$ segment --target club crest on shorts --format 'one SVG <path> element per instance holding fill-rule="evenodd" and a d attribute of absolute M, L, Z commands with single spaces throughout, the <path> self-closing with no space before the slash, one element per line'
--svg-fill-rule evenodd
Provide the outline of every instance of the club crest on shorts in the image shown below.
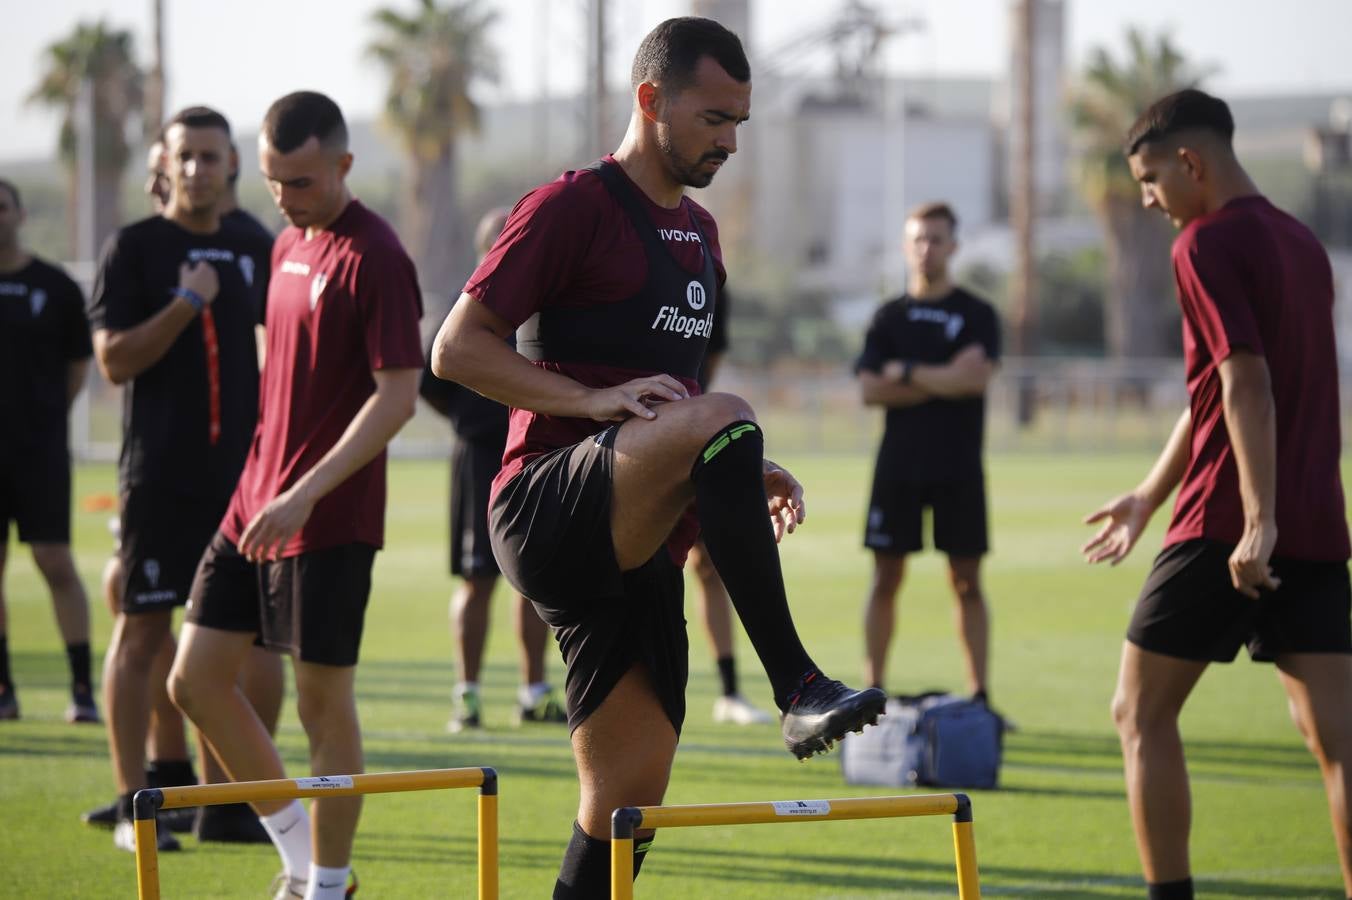
<path fill-rule="evenodd" d="M 703 286 L 698 280 L 691 280 L 687 286 L 686 293 L 687 302 L 690 308 L 697 311 L 704 308 L 706 301 L 706 294 Z"/>
<path fill-rule="evenodd" d="M 34 289 L 30 295 L 30 307 L 32 315 L 35 318 L 40 315 L 45 305 L 47 297 L 45 290 L 41 289 Z"/>
<path fill-rule="evenodd" d="M 251 287 L 253 285 L 255 270 L 255 265 L 251 256 L 245 255 L 241 255 L 238 259 L 238 264 L 246 285 Z"/>
<path fill-rule="evenodd" d="M 152 590 L 157 588 L 160 574 L 160 566 L 157 560 L 153 559 L 148 559 L 143 562 L 143 573 L 148 583 Z"/>
<path fill-rule="evenodd" d="M 309 299 L 311 312 L 315 309 L 322 293 L 327 285 L 328 280 L 325 273 L 319 272 L 314 277 L 311 282 Z"/>

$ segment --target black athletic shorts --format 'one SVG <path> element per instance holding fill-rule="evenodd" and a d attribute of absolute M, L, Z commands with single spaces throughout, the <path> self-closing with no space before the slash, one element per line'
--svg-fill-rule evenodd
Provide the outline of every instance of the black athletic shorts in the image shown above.
<path fill-rule="evenodd" d="M 1166 547 L 1157 557 L 1141 593 L 1127 632 L 1128 640 L 1145 650 L 1183 659 L 1222 662 L 1233 661 L 1241 645 L 1247 645 L 1252 660 L 1271 662 L 1284 653 L 1352 653 L 1352 596 L 1347 563 L 1274 558 L 1270 564 L 1281 584 L 1276 591 L 1263 591 L 1255 601 L 1233 589 L 1227 564 L 1234 546 L 1197 538 Z"/>
<path fill-rule="evenodd" d="M 44 452 L 32 448 L 0 455 L 0 535 L 7 536 L 11 522 L 17 523 L 19 540 L 29 544 L 42 543 L 69 544 L 71 521 L 71 464 L 68 448 L 63 443 Z"/>
<path fill-rule="evenodd" d="M 122 612 L 132 614 L 175 608 L 187 602 L 195 571 L 227 509 L 229 498 L 189 497 L 147 486 L 134 486 L 122 493 L 118 554 L 122 569 Z"/>
<path fill-rule="evenodd" d="M 353 666 L 357 663 L 371 583 L 371 572 L 376 549 L 371 545 L 355 543 L 311 551 L 274 562 L 254 564 L 240 555 L 235 544 L 218 532 L 213 538 L 195 574 L 186 619 L 199 626 L 254 634 L 263 647 L 297 656 L 301 661 L 338 666 Z"/>
<path fill-rule="evenodd" d="M 452 575 L 464 577 L 499 574 L 499 568 L 494 558 L 488 521 L 491 485 L 500 468 L 505 445 L 505 433 L 500 439 L 476 440 L 456 440 L 453 445 L 451 459 L 450 502 L 450 571 Z"/>
<path fill-rule="evenodd" d="M 939 483 L 927 483 L 910 481 L 880 458 L 875 470 L 866 524 L 864 546 L 886 554 L 902 555 L 924 550 L 923 525 L 925 507 L 931 508 L 933 516 L 933 542 L 936 549 L 954 558 L 980 557 L 988 552 L 988 528 L 984 475 L 979 469 L 969 478 Z"/>
<path fill-rule="evenodd" d="M 599 707 L 621 677 L 636 663 L 645 667 L 668 718 L 679 736 L 685 716 L 685 691 L 688 674 L 688 648 L 681 573 L 664 546 L 640 568 L 620 573 L 610 535 L 614 426 L 577 444 L 546 453 L 527 464 L 500 492 L 490 512 L 494 552 L 505 578 L 533 603 L 542 619 L 553 628 L 565 662 L 569 725 L 573 730 Z"/>

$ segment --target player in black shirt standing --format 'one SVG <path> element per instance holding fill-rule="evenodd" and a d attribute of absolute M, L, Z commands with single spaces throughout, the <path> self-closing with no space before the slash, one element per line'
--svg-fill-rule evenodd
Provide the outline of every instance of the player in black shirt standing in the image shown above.
<path fill-rule="evenodd" d="M 984 395 L 1000 353 L 999 322 L 992 306 L 951 283 L 947 263 L 956 248 L 956 216 L 947 204 L 933 203 L 916 208 L 906 219 L 904 245 L 908 268 L 908 293 L 879 307 L 869 328 L 857 370 L 864 403 L 886 407 L 886 427 L 877 458 L 864 542 L 874 553 L 874 573 L 865 616 L 866 676 L 875 687 L 884 683 L 888 648 L 895 624 L 895 600 L 903 579 L 906 555 L 923 549 L 922 525 L 924 508 L 933 510 L 933 545 L 947 555 L 970 691 L 983 701 L 988 695 L 989 614 L 980 583 L 980 563 L 989 546 L 983 463 Z"/>
<path fill-rule="evenodd" d="M 489 495 L 493 478 L 500 468 L 508 432 L 508 408 L 454 382 L 441 380 L 432 373 L 429 360 L 420 382 L 420 395 L 451 424 L 455 436 L 451 460 L 450 571 L 463 580 L 451 601 L 452 630 L 458 653 L 458 681 L 453 693 L 454 707 L 447 728 L 454 733 L 482 726 L 482 708 L 479 677 L 489 624 L 489 603 L 501 572 L 493 555 L 488 523 Z M 565 707 L 544 677 L 548 629 L 527 598 L 518 593 L 514 598 L 517 634 L 520 645 L 521 671 L 516 717 L 519 722 L 567 722 Z M 474 244 L 479 262 L 485 257 L 507 221 L 508 209 L 496 209 L 485 214 L 477 224 Z"/>
<path fill-rule="evenodd" d="M 153 657 L 170 633 L 172 609 L 185 603 L 197 562 L 220 522 L 248 450 L 256 420 L 259 376 L 254 327 L 263 322 L 271 247 L 266 238 L 221 224 L 221 206 L 233 160 L 228 122 L 216 112 L 198 106 L 179 113 L 165 128 L 165 169 L 172 188 L 164 213 L 121 228 L 104 249 L 90 311 L 98 367 L 112 382 L 124 385 L 123 443 L 120 463 L 122 602 L 106 664 L 105 690 L 110 719 L 110 747 L 120 798 L 120 819 L 113 835 L 116 846 L 133 850 L 130 797 L 144 785 L 144 740 L 150 713 L 149 679 Z M 256 705 L 273 707 L 281 673 L 268 671 L 244 685 Z M 161 829 L 161 847 L 177 847 L 172 835 Z"/>
<path fill-rule="evenodd" d="M 99 714 L 92 694 L 88 600 L 74 565 L 70 547 L 71 473 L 68 440 L 68 409 L 83 386 L 92 350 L 81 289 L 60 269 L 26 252 L 18 238 L 24 215 L 19 191 L 11 182 L 0 180 L 0 417 L 12 426 L 0 446 L 0 720 L 19 718 L 20 711 L 9 663 L 3 578 L 10 521 L 17 523 L 20 540 L 29 544 L 33 559 L 49 588 L 70 664 L 72 701 L 65 714 L 68 722 L 99 722 Z"/>

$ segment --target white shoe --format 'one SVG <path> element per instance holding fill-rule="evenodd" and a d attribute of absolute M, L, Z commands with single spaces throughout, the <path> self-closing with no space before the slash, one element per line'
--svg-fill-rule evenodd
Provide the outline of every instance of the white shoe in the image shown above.
<path fill-rule="evenodd" d="M 294 898 L 304 898 L 308 887 L 308 882 L 307 878 L 289 877 L 286 872 L 282 870 L 274 879 L 270 888 L 270 892 L 274 900 L 294 900 Z"/>
<path fill-rule="evenodd" d="M 721 696 L 715 702 L 713 710 L 713 718 L 716 723 L 729 723 L 741 725 L 767 724 L 774 721 L 773 717 L 751 703 L 739 694 L 728 696 Z"/>
<path fill-rule="evenodd" d="M 136 853 L 135 827 L 133 820 L 121 819 L 114 825 L 113 838 L 114 846 L 131 853 Z M 157 848 L 158 852 L 171 852 L 181 850 L 181 844 L 169 829 L 166 822 L 159 820 L 156 828 Z"/>

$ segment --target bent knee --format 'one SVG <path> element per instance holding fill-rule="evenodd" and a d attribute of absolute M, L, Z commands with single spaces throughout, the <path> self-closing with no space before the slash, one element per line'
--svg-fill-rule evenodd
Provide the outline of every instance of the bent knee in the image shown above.
<path fill-rule="evenodd" d="M 692 407 L 698 409 L 698 420 L 702 430 L 707 430 L 710 436 L 720 428 L 738 421 L 756 421 L 755 413 L 750 404 L 739 396 L 729 393 L 715 392 L 693 398 Z"/>

